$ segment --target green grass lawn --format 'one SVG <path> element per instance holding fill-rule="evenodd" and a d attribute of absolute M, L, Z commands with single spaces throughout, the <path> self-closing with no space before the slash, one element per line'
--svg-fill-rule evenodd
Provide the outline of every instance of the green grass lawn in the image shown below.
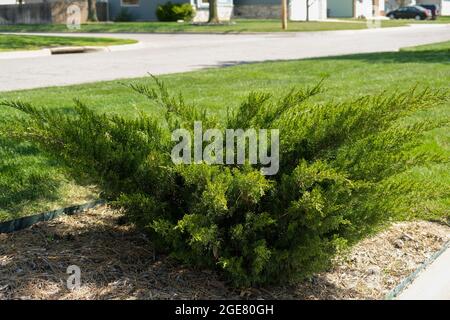
<path fill-rule="evenodd" d="M 202 25 L 194 25 L 190 23 L 164 22 L 124 22 L 92 23 L 82 24 L 80 29 L 68 29 L 65 24 L 25 25 L 0 25 L 0 32 L 80 32 L 121 33 L 134 32 L 157 33 L 183 32 L 218 33 L 234 33 L 257 32 L 282 32 L 280 20 L 274 19 L 236 19 L 231 24 L 215 25 L 210 26 Z M 288 31 L 292 32 L 313 31 L 342 30 L 364 29 L 368 28 L 364 20 L 355 20 L 350 23 L 347 21 L 337 22 L 333 21 L 327 22 L 288 22 Z M 383 21 L 381 26 L 386 27 L 406 25 L 409 21 Z"/>
<path fill-rule="evenodd" d="M 434 44 L 428 45 L 416 46 L 412 47 L 402 48 L 401 51 L 406 52 L 415 52 L 428 51 L 432 51 L 441 50 L 445 52 L 446 51 L 448 55 L 447 58 L 447 63 L 449 58 L 450 60 L 450 41 L 446 41 L 448 42 Z"/>
<path fill-rule="evenodd" d="M 0 51 L 27 50 L 34 50 L 38 49 L 62 46 L 102 46 L 119 45 L 136 43 L 135 40 L 122 39 L 104 38 L 82 37 L 72 37 L 50 36 L 10 35 L 0 34 Z"/>
<path fill-rule="evenodd" d="M 161 77 L 169 86 L 182 93 L 186 99 L 206 108 L 220 117 L 225 115 L 227 108 L 235 108 L 249 91 L 260 90 L 274 93 L 277 97 L 294 87 L 314 84 L 325 75 L 329 76 L 325 85 L 327 91 L 314 98 L 319 101 L 341 100 L 384 91 L 395 92 L 412 86 L 450 89 L 450 42 L 442 44 L 390 53 L 363 54 L 302 60 L 249 64 L 165 76 Z M 66 176 L 64 167 L 56 160 L 47 157 L 35 147 L 27 143 L 16 144 L 4 138 L 0 140 L 0 221 L 76 202 L 82 202 L 95 196 L 95 189 L 91 187 L 82 187 Z M 18 99 L 48 108 L 69 109 L 73 104 L 72 99 L 78 98 L 99 112 L 112 112 L 132 117 L 142 110 L 158 116 L 159 110 L 142 97 L 133 93 L 123 84 L 134 82 L 152 82 L 148 77 L 128 80 L 101 82 L 91 84 L 0 93 L 0 99 Z M 416 213 L 407 213 L 404 217 L 419 216 L 435 219 L 434 212 L 450 207 L 449 191 L 450 172 L 448 164 L 430 164 L 412 169 L 406 176 L 411 183 L 437 183 L 442 193 L 434 195 L 438 200 L 418 193 L 416 198 L 422 202 Z M 450 128 L 446 126 L 428 133 L 423 147 L 450 158 Z M 450 119 L 450 105 L 440 105 L 431 111 L 418 113 L 403 120 L 411 123 L 424 118 Z M 0 120 L 13 116 L 22 116 L 9 109 L 0 109 Z"/>
<path fill-rule="evenodd" d="M 125 33 L 130 32 L 157 33 L 186 32 L 193 33 L 197 32 L 202 33 L 234 33 L 257 32 L 282 32 L 280 20 L 274 19 L 235 19 L 231 24 L 215 25 L 210 26 L 202 25 L 194 25 L 190 23 L 164 22 L 108 22 L 90 23 L 82 24 L 80 29 L 68 29 L 65 24 L 16 25 L 0 25 L 0 32 L 74 32 Z M 288 32 L 345 30 L 366 29 L 368 27 L 365 20 L 357 19 L 336 19 L 341 21 L 317 22 L 298 22 L 290 21 L 288 24 Z M 450 23 L 450 17 L 441 17 L 437 20 L 418 21 L 412 20 L 385 20 L 381 21 L 381 27 L 393 27 L 404 26 L 413 23 Z"/>

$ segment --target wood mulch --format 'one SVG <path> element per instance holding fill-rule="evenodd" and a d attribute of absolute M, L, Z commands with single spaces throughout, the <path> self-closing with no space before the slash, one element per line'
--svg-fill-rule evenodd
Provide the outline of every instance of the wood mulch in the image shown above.
<path fill-rule="evenodd" d="M 237 290 L 231 288 L 214 272 L 207 270 L 196 270 L 183 266 L 164 256 L 156 255 L 145 235 L 137 231 L 133 227 L 119 224 L 120 214 L 105 205 L 75 216 L 63 216 L 49 222 L 42 222 L 28 229 L 10 234 L 0 234 L 0 299 L 249 299 L 383 299 L 387 293 L 450 240 L 450 227 L 442 224 L 422 221 L 396 223 L 383 232 L 362 241 L 348 252 L 337 257 L 333 269 L 316 275 L 309 280 L 294 285 Z M 81 268 L 81 288 L 72 291 L 67 288 L 67 268 L 72 264 Z"/>

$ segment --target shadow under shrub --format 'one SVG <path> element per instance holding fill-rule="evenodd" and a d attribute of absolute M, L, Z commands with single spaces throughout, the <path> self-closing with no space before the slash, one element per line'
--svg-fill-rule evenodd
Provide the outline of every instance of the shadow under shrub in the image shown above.
<path fill-rule="evenodd" d="M 6 101 L 1 104 L 23 111 L 29 117 L 17 119 L 12 136 L 37 142 L 51 154 L 64 158 L 72 168 L 91 175 L 98 183 L 105 197 L 124 210 L 129 220 L 147 231 L 156 247 L 189 264 L 219 269 L 237 286 L 277 283 L 303 278 L 328 266 L 331 258 L 339 249 L 367 234 L 376 225 L 389 219 L 396 202 L 409 193 L 408 186 L 392 180 L 412 166 L 429 161 L 443 161 L 425 153 L 412 157 L 410 152 L 420 144 L 422 133 L 443 124 L 430 121 L 400 126 L 397 120 L 415 111 L 430 108 L 447 99 L 447 92 L 430 90 L 418 91 L 414 89 L 400 93 L 368 96 L 341 103 L 314 104 L 308 99 L 321 91 L 321 85 L 303 89 L 294 89 L 279 100 L 265 93 L 253 93 L 224 120 L 216 119 L 197 107 L 186 103 L 181 96 L 172 96 L 163 84 L 155 78 L 156 86 L 131 85 L 132 89 L 164 109 L 164 122 L 143 113 L 132 120 L 115 115 L 98 114 L 76 101 L 75 116 L 21 102 Z M 280 171 L 274 176 L 262 176 L 259 165 L 209 165 L 205 164 L 175 165 L 171 159 L 171 151 L 176 142 L 171 142 L 171 131 L 183 127 L 192 133 L 194 121 L 202 121 L 203 128 L 280 129 Z"/>

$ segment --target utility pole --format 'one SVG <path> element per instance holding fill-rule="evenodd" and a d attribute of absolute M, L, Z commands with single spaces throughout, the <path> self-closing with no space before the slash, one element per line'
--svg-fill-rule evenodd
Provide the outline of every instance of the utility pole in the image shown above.
<path fill-rule="evenodd" d="M 287 9 L 287 0 L 281 0 L 281 12 L 282 28 L 283 30 L 287 30 L 287 23 L 288 17 L 287 19 L 288 14 Z"/>

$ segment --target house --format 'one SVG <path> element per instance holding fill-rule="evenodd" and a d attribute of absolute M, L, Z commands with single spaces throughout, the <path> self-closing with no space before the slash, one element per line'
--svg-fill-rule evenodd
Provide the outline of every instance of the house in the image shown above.
<path fill-rule="evenodd" d="M 280 18 L 281 14 L 281 0 L 234 0 L 234 16 L 238 18 L 253 18 L 276 19 Z M 288 9 L 289 19 L 295 21 L 302 21 L 307 20 L 307 15 L 309 20 L 323 20 L 327 18 L 327 0 L 288 0 Z"/>
<path fill-rule="evenodd" d="M 397 9 L 400 7 L 404 6 L 426 4 L 434 4 L 438 6 L 441 15 L 445 16 L 449 16 L 450 14 L 450 0 L 386 0 L 386 12 Z"/>
<path fill-rule="evenodd" d="M 5 5 L 14 4 L 12 5 L 19 4 L 25 4 L 40 3 L 47 2 L 43 0 L 21 0 L 23 1 L 17 0 L 0 0 L 0 5 Z M 47 0 L 48 2 L 52 0 Z"/>
<path fill-rule="evenodd" d="M 387 12 L 398 9 L 399 7 L 415 5 L 416 4 L 416 0 L 386 0 L 385 2 L 386 12 Z"/>
<path fill-rule="evenodd" d="M 158 6 L 167 2 L 167 0 L 108 0 L 108 11 L 109 19 L 112 20 L 122 12 L 126 12 L 131 15 L 133 21 L 157 21 L 156 10 Z M 195 8 L 196 12 L 194 19 L 195 22 L 205 22 L 208 20 L 209 12 L 209 5 L 208 0 L 172 0 L 171 3 L 190 3 Z M 233 0 L 218 0 L 218 12 L 220 20 L 225 21 L 230 20 L 233 12 Z"/>
<path fill-rule="evenodd" d="M 43 1 L 30 0 L 26 1 L 22 1 L 22 5 L 18 5 L 18 1 L 13 4 L 5 4 L 1 3 L 0 8 L 0 24 L 46 24 L 50 23 L 57 24 L 67 24 L 75 6 L 78 10 L 79 14 L 79 20 L 81 23 L 87 21 L 88 11 L 88 7 L 87 0 L 72 0 L 68 1 L 62 0 L 51 0 Z"/>
<path fill-rule="evenodd" d="M 379 16 L 384 16 L 385 12 L 385 0 L 327 0 L 328 12 L 328 17 L 341 18 L 369 18 Z"/>
<path fill-rule="evenodd" d="M 444 16 L 450 16 L 450 0 L 417 0 L 416 3 L 420 5 L 421 4 L 434 4 L 438 6 L 440 11 L 440 14 Z"/>
<path fill-rule="evenodd" d="M 327 0 L 291 0 L 289 3 L 289 16 L 290 20 L 296 21 L 315 20 L 323 20 L 327 19 Z"/>

